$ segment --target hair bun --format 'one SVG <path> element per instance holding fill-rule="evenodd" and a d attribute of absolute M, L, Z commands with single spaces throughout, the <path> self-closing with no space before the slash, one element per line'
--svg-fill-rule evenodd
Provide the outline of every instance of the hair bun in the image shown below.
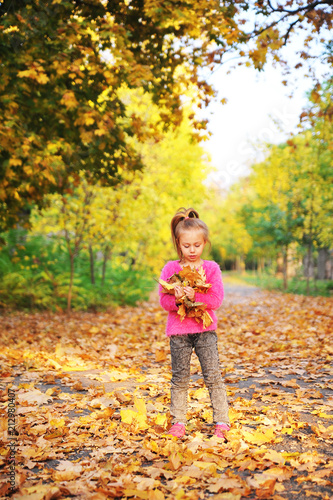
<path fill-rule="evenodd" d="M 196 213 L 196 211 L 192 209 L 188 209 L 187 214 L 188 215 L 184 218 L 199 218 L 199 215 L 197 211 Z"/>

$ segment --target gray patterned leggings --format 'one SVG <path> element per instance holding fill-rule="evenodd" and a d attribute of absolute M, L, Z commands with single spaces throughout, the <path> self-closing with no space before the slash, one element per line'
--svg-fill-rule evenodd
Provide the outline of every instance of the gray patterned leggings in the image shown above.
<path fill-rule="evenodd" d="M 190 377 L 190 361 L 193 348 L 199 359 L 205 383 L 208 389 L 213 409 L 213 418 L 214 422 L 222 422 L 229 425 L 228 406 L 226 391 L 224 383 L 221 375 L 217 343 L 217 336 L 215 331 L 206 331 L 208 332 L 180 335 L 174 335 L 170 337 L 170 344 L 172 367 L 171 392 L 171 403 L 170 412 L 173 418 L 173 423 L 178 422 L 186 424 L 187 403 L 188 389 Z"/>

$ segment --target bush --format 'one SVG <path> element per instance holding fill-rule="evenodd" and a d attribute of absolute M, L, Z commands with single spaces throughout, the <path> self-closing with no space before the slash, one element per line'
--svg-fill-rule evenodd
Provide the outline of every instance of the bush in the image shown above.
<path fill-rule="evenodd" d="M 16 231 L 12 230 L 4 236 L 7 244 L 0 252 L 0 309 L 5 310 L 11 309 L 62 310 L 67 309 L 67 301 L 70 279 L 69 259 L 67 253 L 59 247 L 58 243 L 46 238 L 41 237 L 27 238 L 27 234 L 23 230 Z M 91 284 L 89 254 L 82 253 L 75 261 L 75 272 L 72 293 L 72 310 L 89 310 L 98 311 L 125 304 L 134 305 L 138 302 L 147 299 L 155 284 L 148 272 L 144 270 L 134 270 L 127 266 L 117 266 L 110 261 L 108 265 L 104 284 L 101 284 L 102 262 L 97 260 L 95 264 L 96 284 Z"/>

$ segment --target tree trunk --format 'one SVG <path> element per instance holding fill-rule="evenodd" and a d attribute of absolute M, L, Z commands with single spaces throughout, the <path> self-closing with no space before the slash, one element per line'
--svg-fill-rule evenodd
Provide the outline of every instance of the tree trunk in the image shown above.
<path fill-rule="evenodd" d="M 241 273 L 244 274 L 245 274 L 245 258 L 243 254 L 241 257 L 240 263 L 241 269 Z"/>
<path fill-rule="evenodd" d="M 106 269 L 107 261 L 109 260 L 111 253 L 111 252 L 109 247 L 106 247 L 103 258 L 102 275 L 101 283 L 103 287 L 105 281 Z"/>
<path fill-rule="evenodd" d="M 243 260 L 241 256 L 237 256 L 236 259 L 236 268 L 237 272 L 241 273 L 242 275 L 243 271 Z"/>
<path fill-rule="evenodd" d="M 303 273 L 304 277 L 313 277 L 314 273 L 314 265 L 312 251 L 310 252 L 309 251 L 309 244 L 307 244 L 307 253 L 304 255 L 303 260 Z M 310 259 L 309 257 L 309 253 L 310 253 Z"/>
<path fill-rule="evenodd" d="M 90 269 L 91 283 L 94 284 L 95 284 L 95 279 L 94 262 L 94 257 L 93 250 L 91 244 L 89 244 L 89 248 L 90 262 Z"/>
<path fill-rule="evenodd" d="M 326 273 L 326 265 L 327 261 L 329 258 L 328 248 L 320 248 L 318 252 L 318 279 L 320 280 L 324 280 L 327 278 Z"/>
<path fill-rule="evenodd" d="M 287 244 L 283 250 L 283 282 L 284 290 L 287 290 L 288 282 L 288 274 L 287 276 L 288 270 L 288 246 Z"/>
<path fill-rule="evenodd" d="M 311 273 L 312 255 L 312 247 L 313 227 L 313 215 L 314 217 L 313 208 L 313 204 L 314 196 L 313 191 L 312 189 L 311 202 L 310 221 L 309 234 L 308 255 L 308 263 L 307 281 L 306 294 L 309 295 L 310 289 L 310 277 Z M 313 274 L 314 276 L 314 271 Z"/>
<path fill-rule="evenodd" d="M 259 261 L 260 275 L 262 275 L 264 271 L 264 266 L 265 262 L 264 261 L 264 257 L 260 257 Z"/>
<path fill-rule="evenodd" d="M 307 262 L 307 277 L 306 294 L 309 295 L 310 289 L 310 277 L 312 273 L 311 272 L 312 254 L 312 242 L 310 238 L 310 241 L 308 245 Z"/>

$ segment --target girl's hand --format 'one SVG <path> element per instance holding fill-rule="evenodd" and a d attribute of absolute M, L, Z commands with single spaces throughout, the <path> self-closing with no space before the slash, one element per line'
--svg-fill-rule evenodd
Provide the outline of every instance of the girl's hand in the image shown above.
<path fill-rule="evenodd" d="M 195 299 L 195 291 L 192 287 L 188 286 L 186 286 L 185 288 L 184 286 L 184 291 L 187 297 L 192 301 L 196 300 Z"/>
<path fill-rule="evenodd" d="M 184 291 L 181 286 L 177 285 L 179 286 L 175 286 L 174 290 L 175 292 L 175 296 L 176 300 L 178 300 L 182 297 L 184 296 Z"/>

